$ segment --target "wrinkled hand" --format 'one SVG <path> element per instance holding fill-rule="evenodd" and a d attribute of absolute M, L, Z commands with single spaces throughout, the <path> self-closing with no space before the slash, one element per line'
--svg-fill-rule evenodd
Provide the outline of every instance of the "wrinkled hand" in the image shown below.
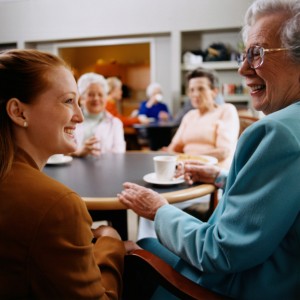
<path fill-rule="evenodd" d="M 140 216 L 144 217 L 151 220 L 154 220 L 157 211 L 162 205 L 168 204 L 167 200 L 160 195 L 156 192 L 152 190 L 133 183 L 127 182 L 123 184 L 124 189 L 118 196 L 119 201 L 127 207 L 131 209 Z"/>
<path fill-rule="evenodd" d="M 85 141 L 83 147 L 78 151 L 78 155 L 83 157 L 88 155 L 99 156 L 101 152 L 101 150 L 99 146 L 100 141 L 94 136 L 92 136 Z"/>
<path fill-rule="evenodd" d="M 102 225 L 100 225 L 100 226 L 94 229 L 92 227 L 92 231 L 94 235 L 94 238 L 99 238 L 104 236 L 108 236 L 116 239 L 121 240 L 121 238 L 119 234 L 115 229 L 110 226 Z"/>
<path fill-rule="evenodd" d="M 176 176 L 177 177 L 184 175 L 185 180 L 190 184 L 197 182 L 210 183 L 214 183 L 214 182 L 220 171 L 220 167 L 215 165 L 204 165 L 197 161 L 187 161 L 177 169 Z"/>

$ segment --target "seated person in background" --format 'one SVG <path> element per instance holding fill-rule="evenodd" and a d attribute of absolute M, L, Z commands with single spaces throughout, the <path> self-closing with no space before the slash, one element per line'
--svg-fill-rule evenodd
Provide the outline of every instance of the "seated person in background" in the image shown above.
<path fill-rule="evenodd" d="M 84 121 L 78 125 L 75 133 L 78 145 L 76 151 L 71 155 L 82 157 L 89 155 L 97 156 L 103 153 L 111 152 L 116 153 L 121 153 L 126 151 L 126 144 L 124 138 L 123 124 L 119 119 L 111 115 L 105 108 L 107 99 L 108 85 L 105 78 L 101 75 L 94 73 L 87 73 L 78 78 L 78 90 L 81 98 L 80 101 L 83 109 Z"/>
<path fill-rule="evenodd" d="M 44 174 L 42 170 L 50 156 L 59 153 L 68 154 L 76 149 L 76 141 L 73 134 L 76 126 L 83 121 L 83 115 L 78 103 L 78 92 L 76 82 L 69 67 L 59 58 L 54 55 L 33 50 L 11 50 L 0 53 L 0 197 L 0 299 L 116 299 L 120 297 L 122 285 L 123 262 L 125 253 L 124 244 L 116 230 L 108 226 L 101 226 L 96 229 L 91 230 L 92 220 L 82 199 L 72 190 Z M 92 238 L 98 239 L 92 244 Z"/>
<path fill-rule="evenodd" d="M 237 111 L 234 105 L 227 103 L 219 106 L 215 101 L 217 93 L 217 79 L 213 71 L 199 68 L 192 71 L 187 74 L 187 92 L 192 104 L 195 109 L 191 110 L 183 117 L 182 121 L 169 146 L 164 149 L 169 152 L 173 152 L 184 153 L 192 155 L 209 155 L 217 158 L 220 166 L 229 168 L 231 163 L 236 146 L 239 132 L 239 119 Z"/>
<path fill-rule="evenodd" d="M 300 203 L 299 180 L 300 158 L 300 91 L 299 87 L 300 69 L 300 0 L 256 0 L 251 5 L 246 14 L 243 36 L 246 49 L 241 58 L 239 73 L 244 76 L 250 91 L 253 107 L 257 110 L 263 112 L 266 116 L 246 129 L 239 139 L 223 196 L 210 219 L 206 222 L 202 222 L 171 205 L 160 195 L 149 189 L 129 183 L 124 184 L 125 189 L 119 196 L 120 201 L 141 216 L 154 220 L 156 232 L 159 239 L 145 239 L 138 244 L 160 256 L 181 273 L 200 285 L 234 299 L 283 299 L 296 300 L 300 299 Z M 168 292 L 158 289 L 151 299 L 170 299 Z M 138 277 L 133 281 L 142 287 L 143 281 L 137 282 Z M 194 174 L 190 172 L 191 180 L 194 181 Z M 206 170 L 209 174 L 215 170 Z"/>
<path fill-rule="evenodd" d="M 152 83 L 147 87 L 146 94 L 148 98 L 148 99 L 142 102 L 139 109 L 138 114 L 141 117 L 153 118 L 157 121 L 166 121 L 171 119 L 171 116 L 169 112 L 168 108 L 166 104 L 162 102 L 163 98 L 161 85 L 157 83 Z"/>
<path fill-rule="evenodd" d="M 183 106 L 181 108 L 177 113 L 173 119 L 174 123 L 179 124 L 181 123 L 182 119 L 186 113 L 193 109 L 197 108 L 195 106 L 194 108 L 192 102 L 190 99 L 186 99 L 184 102 Z M 218 93 L 215 99 L 215 102 L 220 105 L 224 104 L 225 102 L 222 94 Z"/>
<path fill-rule="evenodd" d="M 111 77 L 107 78 L 108 88 L 109 86 L 106 106 L 106 110 L 114 116 L 120 119 L 122 122 L 124 126 L 130 126 L 134 124 L 141 123 L 141 122 L 143 118 L 137 117 L 135 117 L 125 116 L 119 113 L 116 102 L 117 103 L 118 101 L 122 101 L 122 84 L 121 80 L 116 77 Z"/>

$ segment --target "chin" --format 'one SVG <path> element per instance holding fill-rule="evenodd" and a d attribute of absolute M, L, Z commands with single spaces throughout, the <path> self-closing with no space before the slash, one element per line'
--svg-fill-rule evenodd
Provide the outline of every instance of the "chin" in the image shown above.
<path fill-rule="evenodd" d="M 67 154 L 75 152 L 77 148 L 77 144 L 71 143 L 73 144 L 67 143 L 69 144 L 65 147 L 63 152 L 61 153 L 66 154 Z"/>

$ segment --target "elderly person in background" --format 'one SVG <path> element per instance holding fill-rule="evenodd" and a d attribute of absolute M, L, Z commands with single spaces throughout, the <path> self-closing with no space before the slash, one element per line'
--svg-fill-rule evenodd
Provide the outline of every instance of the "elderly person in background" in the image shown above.
<path fill-rule="evenodd" d="M 106 106 L 106 110 L 114 116 L 120 119 L 122 122 L 124 126 L 131 126 L 135 124 L 141 123 L 141 118 L 137 117 L 124 116 L 118 112 L 117 104 L 115 104 L 119 101 L 122 101 L 122 84 L 121 80 L 116 77 L 111 77 L 107 78 L 107 80 L 108 85 L 109 89 L 107 99 Z"/>
<path fill-rule="evenodd" d="M 148 98 L 148 99 L 142 102 L 139 108 L 138 115 L 139 115 L 141 119 L 146 118 L 153 118 L 157 121 L 166 121 L 171 119 L 171 116 L 169 112 L 168 108 L 166 104 L 162 102 L 163 98 L 162 89 L 161 85 L 158 83 L 152 83 L 150 84 L 149 84 L 146 90 L 146 94 Z"/>
<path fill-rule="evenodd" d="M 71 155 L 82 157 L 89 155 L 97 156 L 103 153 L 111 152 L 116 153 L 121 153 L 126 151 L 126 145 L 124 137 L 123 123 L 117 118 L 112 116 L 105 108 L 107 99 L 108 85 L 105 78 L 101 75 L 94 73 L 87 73 L 78 78 L 78 88 L 81 99 L 80 99 L 83 110 L 84 118 L 85 116 L 84 122 L 77 126 L 76 135 L 78 146 L 77 150 Z"/>
<path fill-rule="evenodd" d="M 153 220 L 160 243 L 153 239 L 141 240 L 141 245 L 160 255 L 182 273 L 199 284 L 224 295 L 237 299 L 300 299 L 300 194 L 299 190 L 300 148 L 300 6 L 300 0 L 257 0 L 251 5 L 246 14 L 243 34 L 245 45 L 245 52 L 242 56 L 239 70 L 250 90 L 253 107 L 267 115 L 246 129 L 240 137 L 228 177 L 223 197 L 208 222 L 201 222 L 169 204 L 164 198 L 153 191 L 130 183 L 124 183 L 125 190 L 119 196 L 120 201 L 140 215 Z"/>
<path fill-rule="evenodd" d="M 185 114 L 191 110 L 195 108 L 192 103 L 190 99 L 188 98 L 187 100 L 186 98 L 181 108 L 176 114 L 173 119 L 173 122 L 177 124 L 180 124 Z M 220 93 L 218 93 L 215 99 L 216 104 L 223 105 L 225 102 L 223 95 Z"/>
<path fill-rule="evenodd" d="M 125 249 L 124 244 L 116 230 L 108 226 L 102 226 L 94 230 L 91 229 L 92 220 L 82 199 L 72 190 L 47 176 L 41 171 L 51 155 L 59 153 L 68 153 L 76 150 L 76 141 L 74 137 L 74 131 L 77 125 L 83 121 L 83 115 L 78 103 L 78 94 L 76 82 L 68 66 L 56 56 L 34 50 L 12 50 L 0 53 L 0 226 L 0 299 L 118 299 L 121 295 L 123 264 Z"/>
<path fill-rule="evenodd" d="M 191 155 L 209 155 L 217 158 L 220 166 L 229 169 L 236 146 L 239 132 L 239 119 L 237 111 L 234 105 L 227 103 L 219 105 L 214 101 L 218 92 L 217 86 L 218 80 L 214 72 L 202 68 L 198 68 L 187 74 L 187 92 L 192 104 L 195 109 L 191 110 L 184 116 L 180 125 L 169 146 L 163 149 L 169 152 L 185 153 Z"/>

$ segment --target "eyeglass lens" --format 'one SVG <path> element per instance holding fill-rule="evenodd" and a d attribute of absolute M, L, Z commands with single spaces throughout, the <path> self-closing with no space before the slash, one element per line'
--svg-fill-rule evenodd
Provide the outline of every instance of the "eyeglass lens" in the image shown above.
<path fill-rule="evenodd" d="M 249 48 L 248 49 L 246 53 L 241 53 L 239 57 L 238 56 L 238 61 L 239 67 L 247 57 L 248 64 L 252 67 L 250 68 L 256 68 L 260 66 L 263 62 L 263 58 L 264 54 L 263 48 L 261 47 L 254 46 Z"/>
<path fill-rule="evenodd" d="M 258 67 L 262 64 L 263 54 L 264 56 L 263 48 L 259 47 L 250 47 L 247 52 L 247 60 L 249 64 L 252 68 L 256 68 Z"/>

